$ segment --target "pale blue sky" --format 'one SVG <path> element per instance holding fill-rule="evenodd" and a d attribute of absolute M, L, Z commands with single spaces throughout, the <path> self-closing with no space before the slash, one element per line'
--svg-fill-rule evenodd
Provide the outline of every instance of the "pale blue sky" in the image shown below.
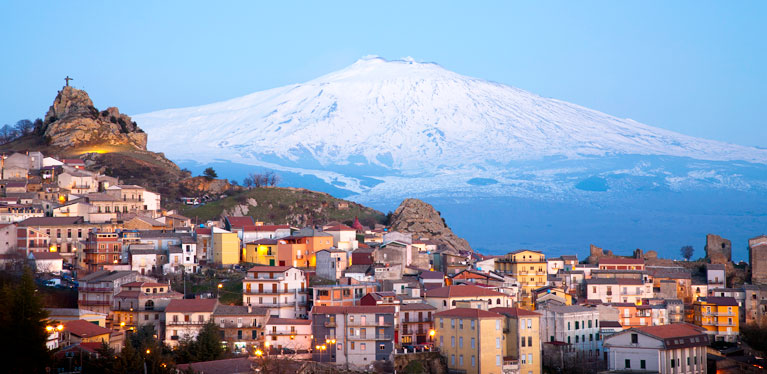
<path fill-rule="evenodd" d="M 767 2 L 568 1 L 528 2 L 411 2 L 276 2 L 272 6 L 257 2 L 204 2 L 180 1 L 137 2 L 7 1 L 0 4 L 0 123 L 15 123 L 17 119 L 42 117 L 67 75 L 74 77 L 73 85 L 87 90 L 98 107 L 116 106 L 130 114 L 209 103 L 291 83 L 302 82 L 346 66 L 365 55 L 376 54 L 391 59 L 407 56 L 434 62 L 462 74 L 487 79 L 686 134 L 750 145 L 767 146 L 767 96 L 764 92 L 767 81 Z"/>

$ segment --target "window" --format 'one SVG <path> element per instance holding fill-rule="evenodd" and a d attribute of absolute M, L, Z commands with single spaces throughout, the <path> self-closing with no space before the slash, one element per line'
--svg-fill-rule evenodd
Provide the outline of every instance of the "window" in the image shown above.
<path fill-rule="evenodd" d="M 567 329 L 570 330 L 571 330 L 571 324 L 569 321 L 567 324 Z"/>
<path fill-rule="evenodd" d="M 592 328 L 592 322 L 590 319 L 588 322 L 588 328 Z"/>
<path fill-rule="evenodd" d="M 638 334 L 631 334 L 631 343 L 634 344 L 638 344 Z"/>
<path fill-rule="evenodd" d="M 443 337 L 441 334 L 439 342 L 439 343 L 441 347 L 444 343 Z"/>
<path fill-rule="evenodd" d="M 440 328 L 444 328 L 443 322 L 443 318 L 440 318 Z"/>
<path fill-rule="evenodd" d="M 386 347 L 385 344 L 379 344 L 379 350 L 384 351 Z"/>
<path fill-rule="evenodd" d="M 520 337 L 521 343 L 520 342 L 521 346 L 521 347 L 525 347 L 526 346 L 525 344 L 526 340 L 525 342 L 525 337 Z"/>
<path fill-rule="evenodd" d="M 671 367 L 674 368 L 675 366 L 676 360 L 673 358 L 671 358 Z"/>
<path fill-rule="evenodd" d="M 459 337 L 459 348 L 462 348 L 463 346 L 463 337 Z"/>
<path fill-rule="evenodd" d="M 202 315 L 198 315 L 198 322 L 204 322 L 204 316 Z"/>
<path fill-rule="evenodd" d="M 474 367 L 475 367 L 475 357 L 473 354 L 471 357 L 471 366 Z"/>
<path fill-rule="evenodd" d="M 460 319 L 459 322 L 459 329 L 463 329 L 464 326 L 463 319 Z"/>
<path fill-rule="evenodd" d="M 589 341 L 593 341 L 593 334 L 589 334 Z"/>
<path fill-rule="evenodd" d="M 530 329 L 532 328 L 532 319 L 527 319 L 527 328 Z"/>
<path fill-rule="evenodd" d="M 451 347 L 455 347 L 455 338 L 453 335 L 451 338 Z"/>
<path fill-rule="evenodd" d="M 451 328 L 455 328 L 455 320 L 453 319 L 451 319 Z"/>
<path fill-rule="evenodd" d="M 475 338 L 472 337 L 471 340 L 471 348 L 475 348 Z"/>
<path fill-rule="evenodd" d="M 640 360 L 640 369 L 646 369 L 646 361 L 644 360 Z"/>
<path fill-rule="evenodd" d="M 366 349 L 366 343 L 360 343 L 360 350 L 365 351 Z"/>
<path fill-rule="evenodd" d="M 496 338 L 496 348 L 501 348 L 501 340 L 500 338 Z"/>
<path fill-rule="evenodd" d="M 631 363 L 630 359 L 625 359 L 625 368 L 631 368 Z M 673 365 L 672 366 L 673 368 Z"/>
<path fill-rule="evenodd" d="M 691 364 L 691 359 L 688 355 L 687 360 L 687 365 L 690 366 Z"/>
<path fill-rule="evenodd" d="M 350 342 L 350 349 L 353 350 L 355 349 L 355 342 Z"/>
<path fill-rule="evenodd" d="M 579 343 L 579 337 L 577 334 L 575 337 L 575 342 L 578 343 Z"/>
<path fill-rule="evenodd" d="M 527 357 L 528 364 L 533 364 L 533 357 L 531 353 L 529 353 L 528 352 Z"/>
<path fill-rule="evenodd" d="M 569 335 L 567 338 L 567 343 L 570 344 L 571 344 L 571 338 Z"/>
<path fill-rule="evenodd" d="M 455 365 L 455 356 L 453 353 L 451 356 L 451 365 Z"/>
<path fill-rule="evenodd" d="M 496 320 L 496 330 L 500 330 L 501 322 L 500 320 Z"/>
<path fill-rule="evenodd" d="M 496 366 L 501 366 L 501 357 L 500 355 L 496 355 Z"/>
<path fill-rule="evenodd" d="M 473 331 L 475 328 L 475 320 L 471 320 L 470 326 Z"/>
<path fill-rule="evenodd" d="M 579 328 L 579 321 L 575 321 L 575 330 L 578 330 Z"/>
<path fill-rule="evenodd" d="M 532 344 L 532 336 L 529 336 L 528 339 L 528 346 L 530 347 L 534 346 Z"/>
<path fill-rule="evenodd" d="M 463 360 L 463 355 L 459 355 L 459 366 L 463 366 L 464 365 Z"/>

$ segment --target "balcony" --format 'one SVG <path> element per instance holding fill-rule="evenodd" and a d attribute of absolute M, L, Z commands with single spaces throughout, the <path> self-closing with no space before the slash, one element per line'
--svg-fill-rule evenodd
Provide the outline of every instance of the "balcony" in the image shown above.
<path fill-rule="evenodd" d="M 111 305 L 112 301 L 100 300 L 79 300 L 79 304 L 81 305 L 100 306 L 107 306 Z"/>
<path fill-rule="evenodd" d="M 90 287 L 80 287 L 78 292 L 82 292 L 103 293 L 112 293 L 114 289 L 110 288 Z"/>
<path fill-rule="evenodd" d="M 203 325 L 208 321 L 167 321 L 166 324 L 168 326 L 174 325 L 177 326 L 199 326 Z"/>
<path fill-rule="evenodd" d="M 393 340 L 393 336 L 388 334 L 373 334 L 369 335 L 351 335 L 347 337 L 347 340 L 361 340 L 370 341 L 374 340 L 385 341 L 389 341 Z"/>
<path fill-rule="evenodd" d="M 333 328 L 337 326 L 336 322 L 334 321 L 328 321 L 324 322 L 324 327 L 331 328 Z"/>
<path fill-rule="evenodd" d="M 363 323 L 364 322 L 358 321 L 351 321 L 347 323 L 347 326 L 352 327 L 385 327 L 392 326 L 392 323 L 387 322 L 379 323 L 378 322 L 380 321 L 367 321 Z"/>
<path fill-rule="evenodd" d="M 427 318 L 423 318 L 425 319 L 417 320 L 403 320 L 402 323 L 429 323 L 433 322 L 433 319 Z"/>
<path fill-rule="evenodd" d="M 279 291 L 265 290 L 261 291 L 257 290 L 251 290 L 244 290 L 243 292 L 244 294 L 253 295 L 282 295 L 291 296 L 296 292 L 292 291 Z"/>

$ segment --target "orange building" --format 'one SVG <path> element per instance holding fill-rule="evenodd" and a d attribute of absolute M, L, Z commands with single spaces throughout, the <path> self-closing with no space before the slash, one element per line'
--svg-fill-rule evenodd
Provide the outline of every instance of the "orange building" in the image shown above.
<path fill-rule="evenodd" d="M 111 232 L 90 232 L 85 243 L 84 256 L 85 254 L 85 263 L 89 272 L 100 270 L 106 265 L 117 264 L 121 262 L 122 243 L 117 233 Z"/>
<path fill-rule="evenodd" d="M 294 233 L 293 235 L 279 239 L 277 247 L 277 261 L 279 266 L 312 267 L 316 267 L 316 252 L 325 249 L 333 248 L 333 236 L 327 233 L 311 228 L 304 228 Z"/>
<path fill-rule="evenodd" d="M 316 285 L 312 287 L 313 291 L 313 301 L 315 306 L 350 306 L 361 305 L 361 299 L 366 295 L 370 293 L 375 293 L 377 289 L 377 283 L 361 283 L 349 285 Z"/>
<path fill-rule="evenodd" d="M 739 334 L 739 307 L 737 301 L 732 297 L 708 297 L 701 298 L 693 304 L 694 324 L 702 327 L 706 329 L 706 333 L 712 336 L 718 341 L 724 340 L 725 341 L 736 342 Z"/>

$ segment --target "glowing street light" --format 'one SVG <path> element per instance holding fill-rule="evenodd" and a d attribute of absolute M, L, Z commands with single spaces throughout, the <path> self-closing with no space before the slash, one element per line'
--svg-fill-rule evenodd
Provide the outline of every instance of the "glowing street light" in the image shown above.
<path fill-rule="evenodd" d="M 256 356 L 261 357 L 263 354 L 263 352 L 259 349 L 258 348 L 255 352 Z"/>
<path fill-rule="evenodd" d="M 148 350 L 147 348 L 146 353 L 148 356 L 151 352 L 151 350 L 149 349 Z"/>
<path fill-rule="evenodd" d="M 123 321 L 124 322 L 120 322 L 120 327 L 124 327 L 125 326 L 125 322 Z"/>
<path fill-rule="evenodd" d="M 220 289 L 224 288 L 223 287 L 223 284 L 221 283 L 219 283 L 217 287 Z"/>
<path fill-rule="evenodd" d="M 46 326 L 46 331 L 50 333 L 53 332 L 54 328 L 53 326 Z"/>
<path fill-rule="evenodd" d="M 432 328 L 429 332 L 429 334 L 432 338 L 433 337 L 436 335 L 436 331 L 433 329 Z"/>

